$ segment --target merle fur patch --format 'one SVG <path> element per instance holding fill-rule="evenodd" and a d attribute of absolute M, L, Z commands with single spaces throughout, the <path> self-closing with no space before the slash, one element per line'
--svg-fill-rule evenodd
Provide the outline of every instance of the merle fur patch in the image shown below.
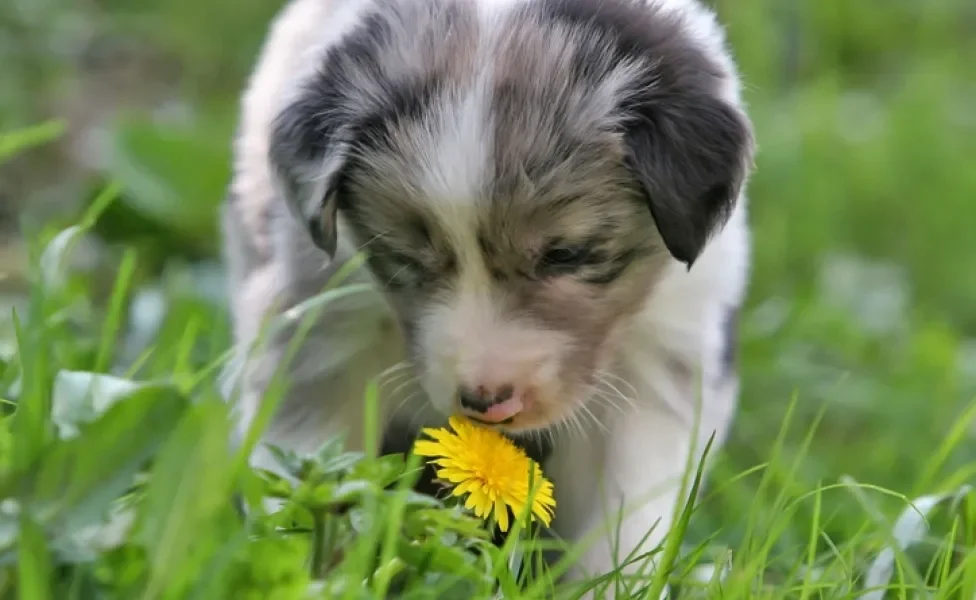
<path fill-rule="evenodd" d="M 737 367 L 739 347 L 739 309 L 734 307 L 729 309 L 726 313 L 722 328 L 721 378 L 728 377 L 734 373 Z"/>
<path fill-rule="evenodd" d="M 626 161 L 636 176 L 666 246 L 675 258 L 691 266 L 715 230 L 723 225 L 733 209 L 752 154 L 751 127 L 742 113 L 717 97 L 724 73 L 716 62 L 690 40 L 679 16 L 665 13 L 638 0 L 545 0 L 525 5 L 524 12 L 542 14 L 541 22 L 568 27 L 578 32 L 572 36 L 575 68 L 568 74 L 582 86 L 595 86 L 608 71 L 607 65 L 634 64 L 636 68 L 617 104 L 627 149 Z"/>

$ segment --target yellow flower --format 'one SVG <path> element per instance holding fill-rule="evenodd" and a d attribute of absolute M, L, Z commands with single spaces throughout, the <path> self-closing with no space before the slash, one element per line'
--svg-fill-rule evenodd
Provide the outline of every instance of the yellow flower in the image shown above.
<path fill-rule="evenodd" d="M 541 467 L 508 439 L 496 431 L 478 426 L 469 421 L 452 416 L 448 421 L 452 430 L 426 428 L 422 431 L 435 441 L 421 440 L 416 442 L 414 450 L 419 456 L 433 457 L 438 477 L 453 484 L 452 495 L 458 497 L 466 495 L 465 506 L 480 518 L 486 519 L 493 513 L 501 531 L 508 532 L 510 507 L 516 518 L 523 518 L 532 491 L 530 519 L 538 519 L 548 526 L 552 518 L 555 505 L 552 483 L 543 476 Z"/>

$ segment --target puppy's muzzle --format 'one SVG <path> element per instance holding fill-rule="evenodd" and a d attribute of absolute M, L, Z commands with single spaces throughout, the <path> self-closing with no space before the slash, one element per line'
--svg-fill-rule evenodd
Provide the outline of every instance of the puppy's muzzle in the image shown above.
<path fill-rule="evenodd" d="M 490 389 L 484 386 L 477 386 L 473 388 L 465 386 L 460 387 L 457 398 L 462 412 L 467 416 L 475 420 L 493 424 L 504 424 L 510 421 L 524 409 L 523 394 L 512 385 L 507 384 L 494 389 Z"/>

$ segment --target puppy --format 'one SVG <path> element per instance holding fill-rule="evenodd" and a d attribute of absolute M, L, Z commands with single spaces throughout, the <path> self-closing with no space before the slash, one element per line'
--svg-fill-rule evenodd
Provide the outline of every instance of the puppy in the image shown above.
<path fill-rule="evenodd" d="M 287 388 L 263 441 L 300 452 L 312 452 L 330 436 L 344 434 L 350 447 L 363 446 L 364 390 L 379 378 L 381 420 L 390 432 L 435 424 L 458 412 L 519 438 L 543 438 L 552 447 L 543 467 L 556 486 L 555 533 L 568 540 L 589 542 L 572 575 L 599 575 L 659 545 L 671 524 L 686 464 L 696 464 L 710 435 L 721 445 L 733 415 L 738 387 L 734 356 L 736 316 L 748 278 L 749 244 L 743 189 L 752 166 L 753 132 L 740 100 L 738 77 L 713 14 L 695 0 L 293 0 L 276 19 L 245 94 L 235 149 L 234 176 L 223 217 L 236 339 L 243 353 L 252 348 L 264 322 L 321 293 L 359 250 L 367 259 L 344 283 L 361 283 L 360 292 L 330 302 L 305 332 L 294 322 L 276 331 L 247 361 L 238 391 L 242 427 L 253 421 L 275 373 L 282 369 Z M 264 450 L 257 450 L 254 464 L 273 468 Z"/>

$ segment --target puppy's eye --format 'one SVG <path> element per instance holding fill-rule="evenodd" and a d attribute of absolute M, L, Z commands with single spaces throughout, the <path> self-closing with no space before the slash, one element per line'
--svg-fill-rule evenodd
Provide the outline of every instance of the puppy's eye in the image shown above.
<path fill-rule="evenodd" d="M 590 262 L 592 255 L 591 251 L 585 246 L 579 245 L 556 246 L 547 250 L 538 261 L 537 271 L 540 276 L 551 277 L 573 273 Z"/>
<path fill-rule="evenodd" d="M 398 262 L 387 267 L 388 278 L 386 283 L 388 287 L 393 289 L 416 288 L 421 286 L 433 278 L 431 271 L 423 264 L 418 261 L 403 258 Z"/>
<path fill-rule="evenodd" d="M 436 282 L 454 272 L 456 267 L 454 255 L 449 255 L 426 261 L 403 255 L 396 255 L 383 260 L 373 260 L 373 270 L 380 279 L 382 284 L 392 290 L 417 289 Z"/>

